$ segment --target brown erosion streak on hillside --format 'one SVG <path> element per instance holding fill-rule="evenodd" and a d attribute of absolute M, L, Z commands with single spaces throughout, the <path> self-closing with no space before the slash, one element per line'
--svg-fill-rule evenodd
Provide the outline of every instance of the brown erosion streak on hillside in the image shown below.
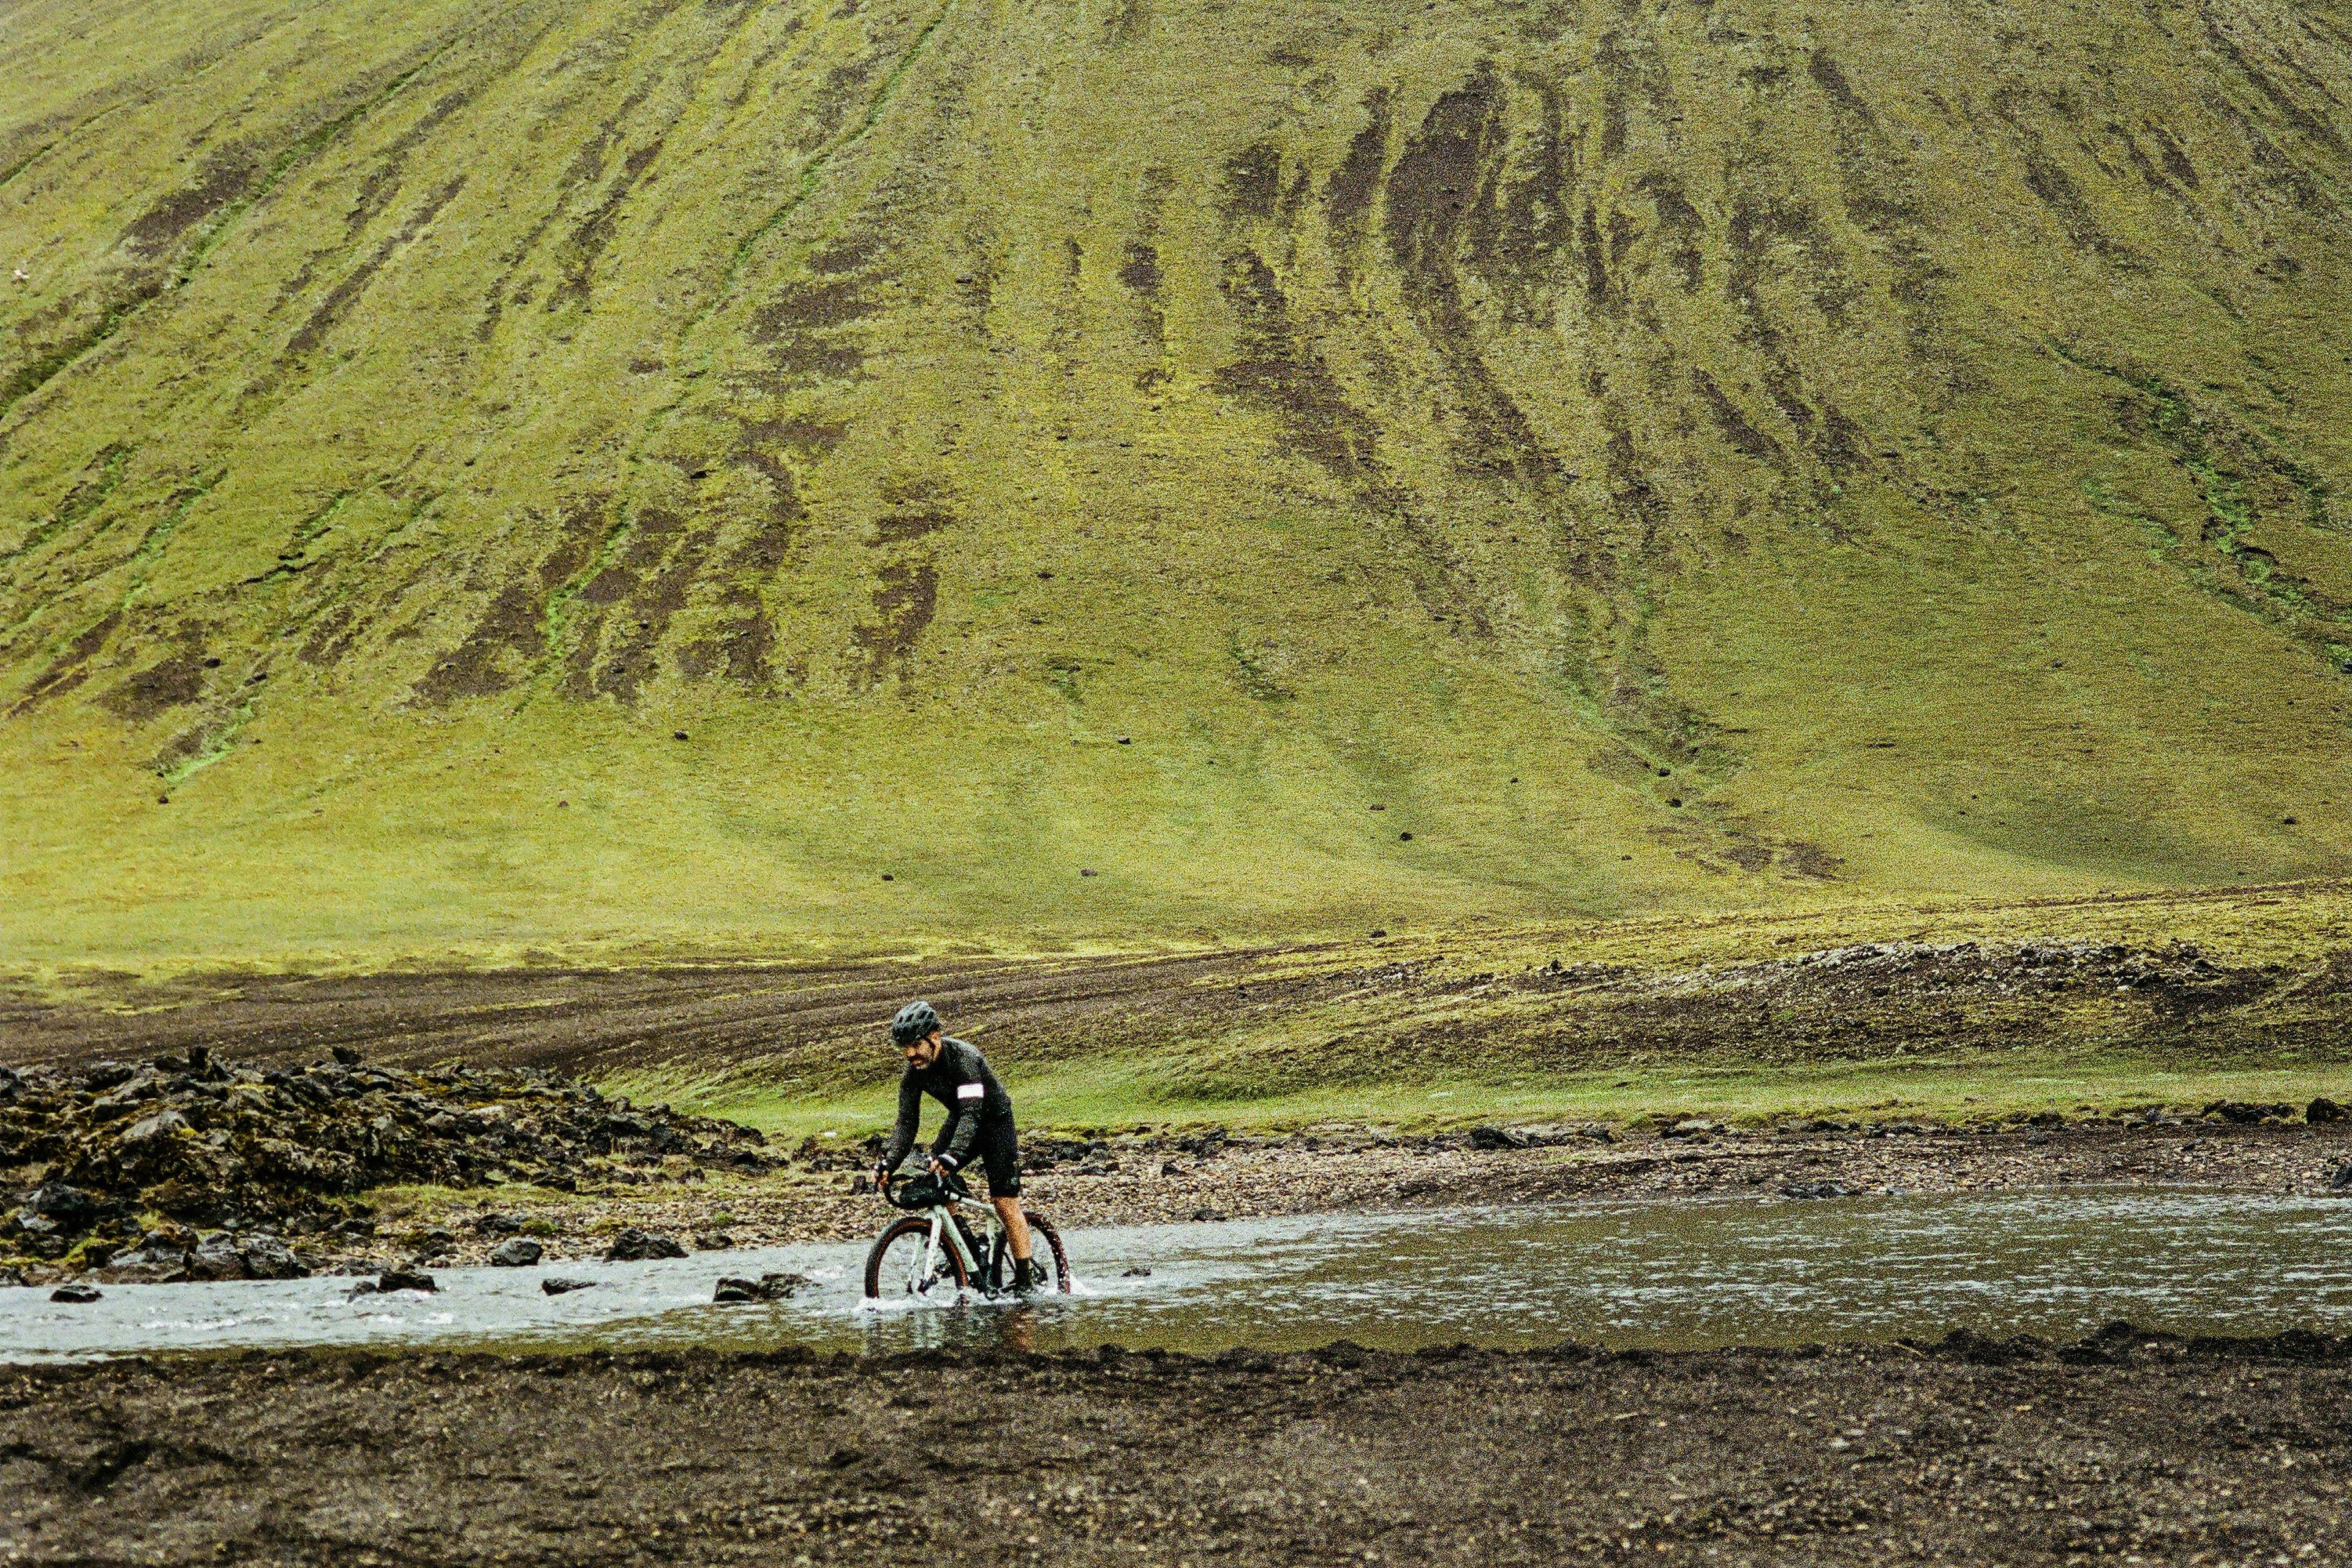
<path fill-rule="evenodd" d="M 1291 192 L 1323 185 L 1334 236 L 1343 241 L 1375 212 L 1383 229 L 1387 282 L 1398 291 L 1461 434 L 1450 443 L 1470 477 L 1535 510 L 1570 558 L 1567 579 L 1632 591 L 1654 561 L 1688 553 L 1690 531 L 1725 499 L 1712 484 L 1694 489 L 1656 440 L 1702 413 L 1733 449 L 1702 464 L 1754 499 L 1779 489 L 1791 447 L 1811 453 L 1813 488 L 1869 466 L 1865 447 L 1891 445 L 1814 387 L 1816 346 L 1861 330 L 1856 303 L 1866 296 L 1895 303 L 1925 343 L 1941 341 L 1930 295 L 1952 265 L 1928 266 L 1909 172 L 1886 146 L 1880 113 L 1828 47 L 1811 49 L 1800 79 L 1775 66 L 1754 77 L 1759 105 L 1811 86 L 1831 118 L 1840 186 L 1816 195 L 1801 162 L 1751 139 L 1735 181 L 1697 205 L 1673 151 L 1695 113 L 1673 83 L 1685 37 L 1646 18 L 1602 34 L 1591 57 L 1599 103 L 1568 101 L 1588 80 L 1526 68 L 1507 81 L 1488 60 L 1432 102 L 1383 169 L 1378 130 L 1398 104 L 1395 84 L 1379 84 L 1367 130 L 1335 170 L 1298 167 L 1267 142 L 1237 153 L 1225 178 L 1236 214 L 1287 231 L 1300 213 Z M 1258 370 L 1228 373 L 1229 392 L 1267 397 L 1291 413 L 1302 447 L 1346 480 L 1370 480 L 1376 422 L 1296 325 L 1298 289 L 1325 288 L 1314 250 L 1289 237 L 1291 284 L 1244 248 L 1226 289 L 1244 328 L 1255 320 L 1265 348 Z M 355 306 L 374 269 L 460 188 L 409 164 L 477 111 L 488 84 L 478 79 L 436 99 L 377 160 L 347 215 L 339 247 L 404 205 L 415 210 L 359 268 L 330 284 L 291 342 L 299 362 Z M 629 117 L 649 109 L 650 78 L 632 89 L 573 156 L 568 189 L 585 189 L 627 142 L 634 144 L 587 208 L 561 222 L 545 306 L 572 325 L 678 115 L 640 138 Z M 1489 363 L 1489 353 L 1547 321 L 1590 334 L 1586 357 L 1559 362 L 1544 395 L 1573 405 L 1580 384 L 1604 437 L 1588 461 L 1606 475 L 1607 544 L 1594 556 L 1569 500 L 1568 465 Z M 270 154 L 268 177 L 220 153 L 189 186 L 160 197 L 123 231 L 130 255 L 157 257 L 242 201 L 285 200 L 279 169 L 348 132 L 357 108 Z M 2091 199 L 2028 116 L 2080 120 L 2081 104 L 2012 85 L 1993 92 L 1994 112 L 2026 138 L 2017 164 L 2024 188 L 2055 213 L 2071 243 L 2113 261 L 2113 246 L 2084 243 Z M 2322 78 L 2282 83 L 2208 16 L 2204 30 L 2288 135 L 2331 158 L 2343 139 L 2306 98 L 2327 91 Z M 603 673 L 591 675 L 604 616 L 581 627 L 572 696 L 632 698 L 653 666 L 677 663 L 674 638 L 658 626 L 625 630 Z M 1733 309 L 1731 343 L 1679 347 L 1663 312 L 1715 289 Z M 1413 518 L 1431 506 L 1427 477 L 1384 472 L 1360 496 L 1372 511 Z M 858 352 L 792 339 L 779 370 L 831 382 L 857 371 Z M 1885 248 L 1896 271 L 1881 281 L 1875 258 L 1853 257 L 1816 210 L 1825 199 Z M 2301 166 L 2278 139 L 2255 132 L 2249 110 L 2221 97 L 2226 117 L 2250 134 L 2271 179 Z M 669 558 L 656 598 L 682 600 L 709 568 L 707 542 Z M 2289 189 L 2324 222 L 2336 211 L 2325 180 L 2308 173 Z M 2210 189 L 2174 146 L 2168 176 L 2136 160 L 2167 189 Z M 880 56 L 869 56 L 827 78 L 834 95 L 873 79 Z M 1441 569 L 1459 544 L 1425 520 L 1412 524 Z M 1776 430 L 1739 405 L 1735 387 L 1759 389 Z M 1452 596 L 1474 626 L 1485 624 L 1484 596 Z M 320 268 L 313 256 L 284 287 L 290 302 Z M 732 38 L 724 30 L 694 48 L 705 67 Z M 773 323 L 797 287 L 788 283 L 757 318 Z M 1347 246 L 1352 283 L 1378 255 Z M 1418 376 L 1386 389 L 1417 401 L 1431 386 Z M 494 589 L 485 624 L 515 619 Z M 426 681 L 427 700 L 456 699 L 465 689 Z M 510 75 L 544 27 L 498 65 Z M 659 7 L 635 21 L 656 32 L 672 19 Z M 1506 302 L 1466 298 L 1472 278 Z M 407 184 L 419 186 L 421 205 L 393 199 Z M 438 53 L 389 78 L 404 84 Z M 1669 263 L 1663 294 L 1651 258 Z M 1641 658 L 1632 643 L 1603 660 Z"/>

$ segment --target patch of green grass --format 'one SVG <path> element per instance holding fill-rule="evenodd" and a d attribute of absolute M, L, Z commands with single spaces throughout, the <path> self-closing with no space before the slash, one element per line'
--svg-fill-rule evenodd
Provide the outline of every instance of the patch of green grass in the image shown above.
<path fill-rule="evenodd" d="M 2168 1060 L 2035 1052 L 1980 1058 L 1815 1064 L 1787 1068 L 1643 1066 L 1570 1073 L 1541 1084 L 1444 1077 L 1409 1085 L 1375 1084 L 1260 1099 L 1196 1100 L 1156 1092 L 1147 1068 L 1118 1062 L 1053 1069 L 1015 1084 L 1017 1113 L 1026 1126 L 1044 1132 L 1171 1131 L 1218 1126 L 1250 1133 L 1283 1132 L 1335 1121 L 1415 1133 L 1478 1125 L 1599 1121 L 1622 1124 L 1694 1117 L 1753 1128 L 1816 1117 L 1871 1121 L 1921 1119 L 1973 1125 L 2051 1110 L 2071 1115 L 2111 1114 L 2156 1105 L 2192 1112 L 2220 1099 L 2300 1106 L 2317 1095 L 2342 1100 L 2352 1089 L 2352 1069 L 2346 1067 L 2202 1067 Z M 736 1089 L 698 1096 L 689 1089 L 660 1091 L 680 1108 L 742 1121 L 787 1142 L 815 1135 L 854 1141 L 889 1128 L 894 1084 L 879 1078 L 869 1094 L 814 1101 Z M 634 1079 L 639 1092 L 659 1092 L 658 1079 Z M 927 1108 L 926 1128 L 936 1129 L 938 1107 Z"/>
<path fill-rule="evenodd" d="M 1013 1088 L 1024 1126 L 1043 1130 L 1206 1124 L 1273 1131 L 1341 1120 L 1417 1131 L 1490 1121 L 1610 1120 L 1693 1115 L 1754 1124 L 1812 1116 L 1987 1121 L 2029 1111 L 2103 1112 L 2156 1104 L 2193 1110 L 2219 1098 L 2292 1103 L 2352 1095 L 2336 976 L 2352 941 L 2352 912 L 2341 884 L 2167 897 L 1867 905 L 1826 911 L 1632 919 L 1570 929 L 1432 933 L 1237 956 L 1186 983 L 1187 997 L 1143 994 L 1110 1013 L 1026 1004 L 1001 1012 L 976 988 L 961 1022 Z M 856 1138 L 889 1121 L 896 1075 L 877 1019 L 730 1058 L 724 1069 L 687 1050 L 606 1081 L 613 1091 L 732 1117 L 791 1140 L 830 1131 Z M 2200 954 L 2221 990 L 2178 1005 L 2086 975 L 2054 989 L 2011 961 L 2021 949 L 2063 947 L 2092 952 Z M 1925 942 L 1991 955 L 1995 984 L 1976 984 L 1957 970 L 1814 963 L 1807 955 Z M 1072 994 L 1086 994 L 1107 976 L 1075 973 Z"/>

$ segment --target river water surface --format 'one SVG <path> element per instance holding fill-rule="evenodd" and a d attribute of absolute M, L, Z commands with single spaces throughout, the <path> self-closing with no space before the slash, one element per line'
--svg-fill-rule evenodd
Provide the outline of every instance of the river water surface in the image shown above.
<path fill-rule="evenodd" d="M 2258 1333 L 2299 1327 L 2352 1333 L 2352 1202 L 2310 1197 L 2117 1189 L 1784 1201 L 1737 1199 L 1580 1202 L 1108 1228 L 1066 1236 L 1078 1290 L 1018 1306 L 971 1299 L 952 1307 L 889 1307 L 861 1301 L 862 1245 L 806 1246 L 705 1253 L 682 1260 L 440 1269 L 440 1292 L 346 1297 L 351 1279 L 105 1287 L 97 1304 L 52 1304 L 45 1289 L 0 1289 L 0 1360 L 43 1361 L 134 1353 L 321 1345 L 507 1349 L 807 1346 L 859 1352 L 1005 1342 L 1040 1350 L 1118 1342 L 1132 1349 L 1306 1348 L 1341 1339 L 1397 1350 L 1459 1341 L 1504 1349 L 1573 1340 L 1618 1347 L 1696 1348 L 1977 1332 L 2070 1338 L 2118 1317 L 2181 1332 Z M 719 1276 L 797 1271 L 818 1281 L 790 1302 L 721 1307 L 709 1300 Z M 546 1275 L 594 1281 L 593 1288 L 551 1298 L 540 1287 Z"/>

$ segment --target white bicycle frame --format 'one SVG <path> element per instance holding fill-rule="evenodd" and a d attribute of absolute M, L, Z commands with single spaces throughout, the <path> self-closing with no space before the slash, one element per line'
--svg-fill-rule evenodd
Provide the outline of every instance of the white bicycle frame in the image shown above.
<path fill-rule="evenodd" d="M 951 1203 L 941 1203 L 923 1211 L 931 1220 L 923 1265 L 925 1279 L 936 1279 L 940 1247 L 943 1236 L 963 1265 L 966 1279 L 972 1288 L 986 1289 L 984 1260 L 974 1257 L 964 1238 L 962 1228 L 954 1224 Z M 967 1196 L 956 1196 L 950 1201 L 983 1212 L 988 1219 L 984 1244 L 992 1256 L 1002 1236 L 1002 1223 L 992 1205 Z"/>

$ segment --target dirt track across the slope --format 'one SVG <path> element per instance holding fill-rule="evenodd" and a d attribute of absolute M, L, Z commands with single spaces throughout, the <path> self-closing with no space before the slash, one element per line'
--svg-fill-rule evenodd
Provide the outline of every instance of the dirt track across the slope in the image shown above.
<path fill-rule="evenodd" d="M 1528 1076 L 1665 1063 L 1730 1067 L 1921 1059 L 1985 1051 L 2098 1048 L 2192 1064 L 2343 1062 L 2352 1030 L 2352 953 L 2323 941 L 2210 956 L 2175 937 L 2162 910 L 2101 940 L 2032 941 L 2004 936 L 1855 942 L 1845 927 L 1648 934 L 1664 945 L 1564 931 L 1418 938 L 1194 953 L 772 965 L 744 962 L 628 968 L 401 971 L 365 975 L 210 974 L 143 984 L 131 977 L 86 977 L 79 997 L 0 993 L 0 1060 L 19 1063 L 146 1058 L 205 1044 L 220 1058 L 270 1062 L 314 1060 L 337 1045 L 403 1067 L 461 1058 L 481 1067 L 541 1066 L 597 1079 L 643 1069 L 729 1076 L 806 1098 L 864 1091 L 885 1071 L 883 1023 L 912 994 L 929 995 L 956 1031 L 983 1044 L 999 1068 L 1031 1076 L 1062 1063 L 1122 1058 L 1162 1093 L 1209 1102 L 1448 1074 Z M 2116 917 L 2117 904 L 2070 911 L 2076 928 Z"/>
<path fill-rule="evenodd" d="M 856 1035 L 873 1057 L 880 1025 L 919 988 L 962 1026 L 980 1017 L 1008 1032 L 1074 1033 L 1095 1015 L 1114 1011 L 1182 1012 L 1199 979 L 1244 977 L 1263 953 L 1235 950 L 1203 955 L 1033 961 L 975 960 L 805 966 L 733 964 L 646 968 L 396 972 L 356 976 L 223 975 L 121 991 L 129 1010 L 24 998 L 0 1000 L 0 1031 L 10 1061 L 79 1061 L 181 1051 L 196 1043 L 241 1060 L 309 1059 L 339 1044 L 362 1049 L 370 1058 L 413 1067 L 459 1055 L 479 1066 L 541 1066 L 588 1075 L 688 1058 L 704 1070 L 841 1035 Z"/>
<path fill-rule="evenodd" d="M 284 1356 L 0 1374 L 0 1560 L 15 1563 L 464 1564 L 1011 1563 L 1138 1565 L 1672 1563 L 1745 1564 L 2338 1563 L 2352 1560 L 2345 1503 L 2352 1348 L 2338 1340 L 2179 1342 L 2120 1331 L 2057 1352 L 2029 1342 L 1677 1354 L 1322 1352 L 1282 1355 L 1024 1357 L 1013 1352 L 881 1363 L 684 1354 L 554 1358 Z"/>

